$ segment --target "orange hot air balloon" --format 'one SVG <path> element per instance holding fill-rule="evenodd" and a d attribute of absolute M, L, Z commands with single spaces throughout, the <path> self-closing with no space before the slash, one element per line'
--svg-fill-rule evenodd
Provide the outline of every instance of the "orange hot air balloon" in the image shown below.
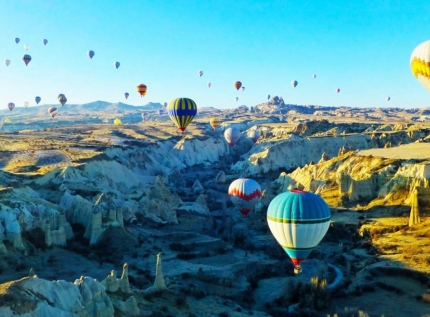
<path fill-rule="evenodd" d="M 137 86 L 136 89 L 139 93 L 141 96 L 142 97 L 146 95 L 147 87 L 146 85 L 142 84 L 141 84 Z"/>
<path fill-rule="evenodd" d="M 235 81 L 233 84 L 236 89 L 238 90 L 242 87 L 242 83 L 239 81 Z"/>

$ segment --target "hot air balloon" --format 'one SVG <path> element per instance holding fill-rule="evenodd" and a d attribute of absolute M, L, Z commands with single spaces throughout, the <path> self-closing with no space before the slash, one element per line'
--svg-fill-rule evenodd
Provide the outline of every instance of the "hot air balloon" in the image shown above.
<path fill-rule="evenodd" d="M 11 122 L 10 118 L 6 118 L 4 121 L 4 123 L 11 123 Z"/>
<path fill-rule="evenodd" d="M 210 124 L 214 130 L 218 127 L 221 121 L 219 120 L 221 119 L 215 118 L 211 118 L 210 120 Z"/>
<path fill-rule="evenodd" d="M 176 98 L 171 101 L 167 107 L 167 111 L 170 118 L 175 124 L 181 132 L 185 132 L 185 130 L 189 124 L 190 124 L 194 117 L 197 113 L 197 108 L 196 103 L 192 100 L 188 98 Z"/>
<path fill-rule="evenodd" d="M 120 119 L 116 118 L 113 123 L 115 124 L 113 125 L 121 125 L 122 123 Z"/>
<path fill-rule="evenodd" d="M 239 81 L 235 81 L 233 84 L 236 89 L 238 90 L 242 87 L 242 83 Z"/>
<path fill-rule="evenodd" d="M 30 102 L 24 102 L 24 107 L 27 108 L 28 108 L 30 104 L 28 103 Z"/>
<path fill-rule="evenodd" d="M 422 43 L 417 46 L 413 51 L 411 55 L 410 62 L 410 66 L 413 74 L 422 85 L 430 92 L 430 40 Z"/>
<path fill-rule="evenodd" d="M 17 44 L 21 41 L 20 40 L 19 38 L 15 38 L 16 45 Z"/>
<path fill-rule="evenodd" d="M 209 83 L 206 85 L 210 88 L 211 87 L 211 83 Z"/>
<path fill-rule="evenodd" d="M 271 94 L 267 95 L 267 100 L 270 100 L 271 95 L 269 95 Z"/>
<path fill-rule="evenodd" d="M 255 143 L 256 143 L 260 137 L 260 133 L 259 130 L 255 130 L 251 132 L 250 131 L 249 138 Z"/>
<path fill-rule="evenodd" d="M 294 79 L 291 83 L 292 87 L 295 88 L 298 84 L 299 83 L 295 80 Z"/>
<path fill-rule="evenodd" d="M 249 213 L 254 207 L 261 197 L 261 189 L 258 183 L 251 179 L 244 178 L 240 178 L 232 182 L 229 187 L 228 193 L 233 203 L 239 210 L 242 214 L 246 218 Z"/>
<path fill-rule="evenodd" d="M 87 54 L 90 58 L 91 60 L 95 54 L 94 51 L 91 50 L 87 52 Z"/>
<path fill-rule="evenodd" d="M 118 61 L 114 63 L 114 65 L 116 68 L 117 70 L 119 68 L 120 64 Z"/>
<path fill-rule="evenodd" d="M 46 47 L 46 45 L 48 42 L 48 40 L 47 39 L 43 39 L 43 43 Z"/>
<path fill-rule="evenodd" d="M 32 59 L 30 55 L 26 54 L 24 55 L 23 55 L 22 59 L 26 65 L 27 66 L 31 60 Z"/>
<path fill-rule="evenodd" d="M 141 115 L 142 119 L 145 119 L 146 115 L 145 111 L 144 113 L 143 111 Z"/>
<path fill-rule="evenodd" d="M 36 104 L 39 104 L 40 100 L 41 102 L 41 97 L 37 96 L 36 95 L 35 100 Z"/>
<path fill-rule="evenodd" d="M 159 109 L 158 112 L 159 115 L 163 115 L 164 113 L 164 109 Z"/>
<path fill-rule="evenodd" d="M 316 78 L 316 74 L 315 75 L 314 73 L 313 78 Z"/>
<path fill-rule="evenodd" d="M 15 107 L 15 104 L 11 102 L 9 104 L 8 102 L 8 107 L 10 111 L 13 111 Z"/>
<path fill-rule="evenodd" d="M 336 91 L 338 94 L 340 92 L 340 88 L 337 88 Z"/>
<path fill-rule="evenodd" d="M 224 136 L 229 145 L 232 147 L 235 145 L 241 136 L 240 130 L 235 127 L 225 129 Z"/>
<path fill-rule="evenodd" d="M 61 93 L 57 96 L 57 98 L 59 101 L 61 97 L 65 97 L 65 95 Z"/>
<path fill-rule="evenodd" d="M 390 101 L 391 98 L 389 96 L 385 99 L 388 101 Z"/>
<path fill-rule="evenodd" d="M 10 64 L 10 60 L 6 59 L 8 60 L 5 60 L 6 67 L 7 66 L 11 65 Z"/>
<path fill-rule="evenodd" d="M 139 93 L 141 96 L 142 97 L 146 95 L 147 87 L 145 84 L 139 84 L 136 88 L 136 89 Z"/>
<path fill-rule="evenodd" d="M 236 103 L 239 99 L 239 97 L 235 97 Z"/>
<path fill-rule="evenodd" d="M 245 87 L 242 87 L 242 91 L 246 90 L 245 89 Z"/>
<path fill-rule="evenodd" d="M 129 94 L 127 91 L 124 95 L 127 100 L 129 96 Z"/>
<path fill-rule="evenodd" d="M 52 118 L 54 118 L 58 112 L 58 109 L 55 107 L 50 107 L 48 110 L 48 112 Z"/>
<path fill-rule="evenodd" d="M 63 94 L 62 97 L 61 95 L 59 99 L 58 99 L 61 105 L 64 106 L 67 101 L 67 99 Z"/>
<path fill-rule="evenodd" d="M 294 270 L 296 274 L 301 272 L 300 263 L 305 259 L 324 237 L 330 225 L 330 209 L 324 200 L 319 196 L 310 192 L 298 190 L 292 190 L 280 194 L 274 198 L 268 206 L 267 217 L 268 225 L 272 233 L 277 241 L 287 253 L 295 266 Z"/>
<path fill-rule="evenodd" d="M 25 44 L 24 47 L 25 50 L 27 50 L 31 47 L 27 44 Z"/>
<path fill-rule="evenodd" d="M 168 105 L 168 103 L 166 102 L 164 102 L 163 107 L 166 111 L 168 109 L 166 109 Z"/>
<path fill-rule="evenodd" d="M 202 78 L 203 72 L 203 71 L 199 71 L 198 73 L 200 78 L 201 76 Z"/>

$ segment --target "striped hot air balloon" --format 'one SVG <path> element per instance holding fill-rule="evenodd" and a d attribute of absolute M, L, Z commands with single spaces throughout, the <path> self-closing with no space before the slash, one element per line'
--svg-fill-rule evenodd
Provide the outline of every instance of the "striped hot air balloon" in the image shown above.
<path fill-rule="evenodd" d="M 242 87 L 242 83 L 239 81 L 235 81 L 233 84 L 234 87 L 238 90 Z"/>
<path fill-rule="evenodd" d="M 137 92 L 141 95 L 141 97 L 145 96 L 147 91 L 147 86 L 144 84 L 139 84 L 136 88 Z"/>
<path fill-rule="evenodd" d="M 229 187 L 228 193 L 233 203 L 239 210 L 242 213 L 243 217 L 247 217 L 247 216 L 254 207 L 261 197 L 261 188 L 259 184 L 255 181 L 251 179 L 244 178 L 240 178 L 232 182 Z"/>
<path fill-rule="evenodd" d="M 210 124 L 214 130 L 218 127 L 221 121 L 219 120 L 221 119 L 215 118 L 211 118 L 210 120 Z"/>
<path fill-rule="evenodd" d="M 13 111 L 15 107 L 15 104 L 11 102 L 9 104 L 8 102 L 8 107 L 10 111 Z"/>
<path fill-rule="evenodd" d="M 61 105 L 64 106 L 67 101 L 67 99 L 65 95 L 60 95 L 58 99 Z"/>
<path fill-rule="evenodd" d="M 22 59 L 26 65 L 27 66 L 32 59 L 30 55 L 26 54 L 24 55 L 23 55 Z"/>
<path fill-rule="evenodd" d="M 235 127 L 225 129 L 224 136 L 229 145 L 232 147 L 235 145 L 241 136 L 240 130 Z"/>
<path fill-rule="evenodd" d="M 55 107 L 50 107 L 48 110 L 48 112 L 52 118 L 54 118 L 58 112 L 58 109 Z"/>
<path fill-rule="evenodd" d="M 292 190 L 280 194 L 274 198 L 268 206 L 267 217 L 268 225 L 273 235 L 277 241 L 287 253 L 295 266 L 295 273 L 300 273 L 301 269 L 300 265 L 320 242 L 323 238 L 328 230 L 331 216 L 329 207 L 323 199 L 319 196 L 309 192 L 298 190 Z"/>
<path fill-rule="evenodd" d="M 191 122 L 197 113 L 197 108 L 196 103 L 192 100 L 188 98 L 177 98 L 172 100 L 167 107 L 168 114 L 170 118 L 175 124 L 181 132 L 184 132 L 187 127 Z"/>
<path fill-rule="evenodd" d="M 413 74 L 422 85 L 430 92 L 430 39 L 418 45 L 413 51 L 411 55 L 410 62 L 410 66 Z"/>

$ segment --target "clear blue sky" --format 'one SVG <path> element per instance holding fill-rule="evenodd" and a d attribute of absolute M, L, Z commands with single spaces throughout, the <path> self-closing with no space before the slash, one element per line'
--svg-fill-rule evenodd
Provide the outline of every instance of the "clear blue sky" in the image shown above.
<path fill-rule="evenodd" d="M 21 107 L 26 100 L 35 106 L 34 96 L 42 96 L 42 104 L 57 103 L 57 95 L 64 92 L 70 103 L 85 103 L 97 100 L 143 105 L 149 102 L 165 102 L 177 97 L 190 97 L 201 107 L 233 108 L 243 104 L 251 106 L 265 101 L 267 94 L 282 96 L 287 103 L 359 107 L 430 107 L 430 95 L 412 75 L 409 65 L 410 53 L 419 43 L 430 39 L 430 0 L 300 0 L 247 1 L 137 0 L 110 1 L 106 0 L 0 0 L 0 109 L 6 108 L 9 101 Z M 23 44 L 31 45 L 28 52 L 33 59 L 26 68 L 21 58 L 25 52 Z M 148 86 L 147 95 L 141 99 L 134 87 L 142 82 Z M 246 88 L 244 92 L 235 90 L 232 83 L 239 79 Z M 89 49 L 96 51 L 92 61 L 86 54 Z M 296 90 L 291 87 L 291 80 L 299 81 Z M 118 70 L 112 64 L 117 60 L 122 64 Z M 2 62 L 6 59 L 12 60 L 9 68 Z M 130 92 L 129 100 L 124 100 L 124 92 Z M 45 46 L 41 43 L 45 37 L 50 42 Z M 15 44 L 15 36 L 21 39 L 20 44 Z M 204 72 L 203 78 L 198 76 L 199 69 Z M 384 101 L 388 95 L 392 98 L 390 102 Z M 334 92 L 339 86 L 340 94 Z"/>

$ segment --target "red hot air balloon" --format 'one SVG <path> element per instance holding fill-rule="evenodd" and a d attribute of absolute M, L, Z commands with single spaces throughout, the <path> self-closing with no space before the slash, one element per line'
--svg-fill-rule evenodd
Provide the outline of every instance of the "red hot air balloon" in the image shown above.
<path fill-rule="evenodd" d="M 147 87 L 145 84 L 139 84 L 136 88 L 137 91 L 141 96 L 142 97 L 146 95 Z"/>
<path fill-rule="evenodd" d="M 58 109 L 55 107 L 50 107 L 48 110 L 48 112 L 52 118 L 54 118 L 58 112 Z"/>
<path fill-rule="evenodd" d="M 239 81 L 235 81 L 233 84 L 234 87 L 238 90 L 242 87 L 242 83 Z"/>
<path fill-rule="evenodd" d="M 234 181 L 229 185 L 228 193 L 234 205 L 237 207 L 245 218 L 254 207 L 261 197 L 261 189 L 258 183 L 254 180 L 245 178 L 241 178 Z"/>

